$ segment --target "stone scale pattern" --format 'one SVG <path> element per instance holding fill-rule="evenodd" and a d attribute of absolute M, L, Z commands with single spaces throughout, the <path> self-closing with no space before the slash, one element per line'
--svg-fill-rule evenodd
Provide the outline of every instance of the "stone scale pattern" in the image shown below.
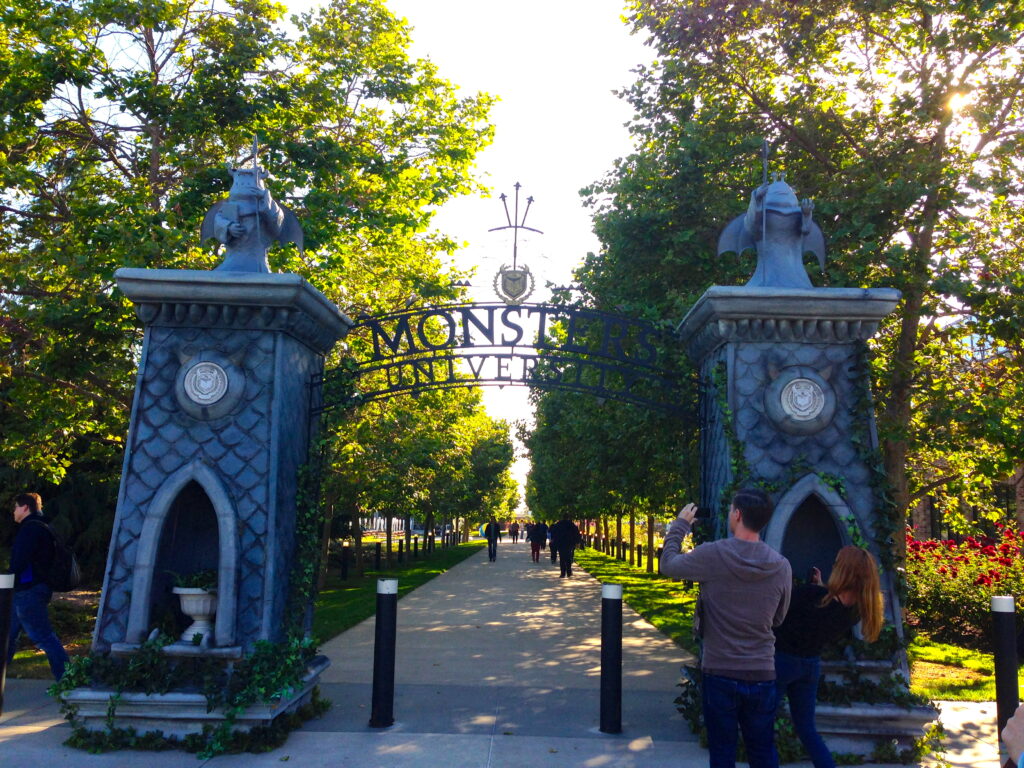
<path fill-rule="evenodd" d="M 170 328 L 150 327 L 148 346 L 129 450 L 131 458 L 125 474 L 122 505 L 104 598 L 105 609 L 96 636 L 101 648 L 125 640 L 133 565 L 146 511 L 160 485 L 168 476 L 197 458 L 214 467 L 235 503 L 238 515 L 239 563 L 235 641 L 249 647 L 257 638 L 262 620 L 263 570 L 267 555 L 265 545 L 269 514 L 269 453 L 275 335 L 236 329 Z M 174 395 L 175 381 L 181 363 L 178 356 L 183 346 L 216 349 L 228 355 L 244 350 L 246 379 L 245 406 L 228 417 L 205 423 L 182 413 Z"/>

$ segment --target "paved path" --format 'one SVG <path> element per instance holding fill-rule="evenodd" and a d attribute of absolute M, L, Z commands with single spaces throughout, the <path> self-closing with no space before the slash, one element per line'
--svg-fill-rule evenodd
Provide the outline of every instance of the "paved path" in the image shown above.
<path fill-rule="evenodd" d="M 506 766 L 611 768 L 703 766 L 708 760 L 673 707 L 679 668 L 689 655 L 624 606 L 623 734 L 613 737 L 598 732 L 600 585 L 579 569 L 572 579 L 561 579 L 545 557 L 540 564 L 531 564 L 526 545 L 504 542 L 493 565 L 483 551 L 399 601 L 394 727 L 382 731 L 368 728 L 372 675 L 373 618 L 326 643 L 323 650 L 333 661 L 320 686 L 334 706 L 324 717 L 293 733 L 284 747 L 264 755 L 222 756 L 212 766 L 256 768 L 289 764 L 338 768 L 434 768 L 501 768 Z M 124 752 L 94 756 L 61 746 L 69 731 L 45 695 L 42 681 L 9 681 L 5 713 L 0 722 L 0 764 L 6 768 L 61 766 L 196 766 L 204 763 L 184 753 Z M 955 747 L 946 757 L 954 766 L 996 768 L 991 705 L 955 705 L 942 710 Z"/>

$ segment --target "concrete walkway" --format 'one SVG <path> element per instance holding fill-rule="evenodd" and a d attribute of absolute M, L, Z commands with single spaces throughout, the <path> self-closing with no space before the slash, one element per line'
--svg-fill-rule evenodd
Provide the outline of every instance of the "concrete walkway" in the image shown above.
<path fill-rule="evenodd" d="M 546 557 L 538 564 L 531 563 L 526 545 L 504 542 L 494 564 L 481 552 L 405 597 L 399 603 L 394 727 L 382 730 L 369 729 L 374 620 L 368 620 L 323 645 L 333 664 L 322 678 L 321 691 L 334 705 L 325 716 L 292 734 L 284 747 L 263 755 L 221 756 L 212 765 L 252 768 L 290 764 L 339 768 L 394 768 L 434 766 L 461 768 L 603 766 L 652 768 L 707 765 L 707 752 L 700 749 L 673 705 L 680 667 L 690 656 L 624 606 L 623 735 L 611 736 L 599 733 L 600 584 L 578 569 L 572 579 L 562 579 Z M 121 752 L 92 756 L 61 746 L 70 731 L 46 696 L 44 682 L 11 680 L 0 725 L 0 764 L 6 768 L 61 766 L 197 766 L 204 762 L 184 753 Z M 993 704 L 958 704 L 941 707 L 951 742 L 945 758 L 954 766 L 996 768 Z"/>

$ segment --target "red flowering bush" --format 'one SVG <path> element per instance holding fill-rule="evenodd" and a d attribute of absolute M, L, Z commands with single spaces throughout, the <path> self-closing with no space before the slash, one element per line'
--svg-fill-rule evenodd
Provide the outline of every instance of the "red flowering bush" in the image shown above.
<path fill-rule="evenodd" d="M 908 528 L 906 573 L 908 590 L 907 609 L 918 622 L 920 629 L 939 640 L 961 644 L 978 645 L 988 637 L 991 624 L 990 608 L 992 595 L 1024 595 L 1024 559 L 1020 556 L 1024 542 L 1024 533 L 1001 525 L 997 538 L 969 536 L 959 543 L 953 540 L 916 540 Z"/>

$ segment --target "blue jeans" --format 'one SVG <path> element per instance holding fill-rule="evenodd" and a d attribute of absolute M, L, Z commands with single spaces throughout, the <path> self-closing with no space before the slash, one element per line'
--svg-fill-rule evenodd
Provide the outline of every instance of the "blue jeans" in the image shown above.
<path fill-rule="evenodd" d="M 779 702 L 785 695 L 788 699 L 791 717 L 797 734 L 808 753 L 815 768 L 835 768 L 835 763 L 829 750 L 817 731 L 815 724 L 815 713 L 816 697 L 820 672 L 818 657 L 802 657 L 776 652 L 775 659 Z"/>
<path fill-rule="evenodd" d="M 23 630 L 36 646 L 46 654 L 54 679 L 59 680 L 63 676 L 68 657 L 60 641 L 55 634 L 48 617 L 47 607 L 53 592 L 47 584 L 39 583 L 26 590 L 14 592 L 8 650 L 8 664 L 13 659 L 19 635 Z"/>
<path fill-rule="evenodd" d="M 738 737 L 737 727 L 742 730 L 750 768 L 778 768 L 778 758 L 774 742 L 774 725 L 776 705 L 776 686 L 774 681 L 750 682 L 715 675 L 703 674 L 702 682 L 703 715 L 708 734 L 710 768 L 731 768 L 735 766 Z"/>
<path fill-rule="evenodd" d="M 496 561 L 497 545 L 497 540 L 488 540 L 488 556 L 490 561 Z"/>

